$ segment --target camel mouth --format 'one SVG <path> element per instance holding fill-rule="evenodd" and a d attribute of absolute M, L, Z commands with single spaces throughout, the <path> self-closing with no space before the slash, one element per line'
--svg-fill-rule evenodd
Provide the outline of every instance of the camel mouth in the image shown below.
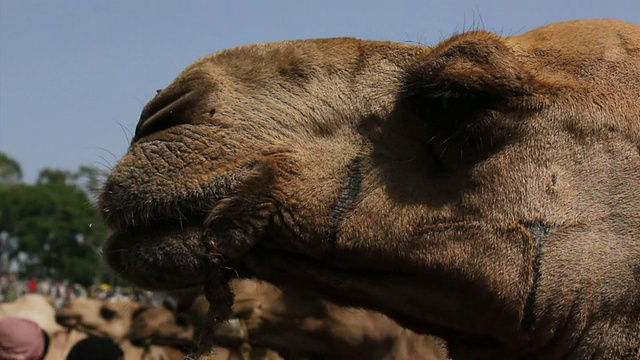
<path fill-rule="evenodd" d="M 207 274 L 221 265 L 221 258 L 216 243 L 207 227 L 207 207 L 201 199 L 187 199 L 183 201 L 176 201 L 171 207 L 160 204 L 145 207 L 137 206 L 135 211 L 120 209 L 111 213 L 110 221 L 105 221 L 113 232 L 103 245 L 103 258 L 113 271 L 124 278 L 142 287 L 157 290 L 179 290 L 203 285 L 211 280 Z M 199 210 L 191 205 L 179 206 L 183 203 L 188 204 L 199 204 Z"/>
<path fill-rule="evenodd" d="M 211 273 L 222 264 L 222 257 L 213 238 L 204 224 L 204 214 L 179 220 L 155 220 L 140 227 L 130 227 L 123 230 L 116 230 L 108 239 L 104 245 L 103 254 L 108 265 L 120 276 L 142 287 L 157 290 L 179 290 L 203 285 L 212 279 L 207 274 Z"/>
<path fill-rule="evenodd" d="M 148 231 L 157 228 L 181 227 L 204 224 L 206 218 L 208 214 L 207 210 L 213 207 L 215 203 L 224 197 L 229 189 L 218 189 L 218 191 L 211 191 L 204 186 L 200 189 L 189 189 L 181 196 L 168 199 L 134 199 L 130 201 L 122 201 L 118 199 L 130 197 L 125 193 L 135 193 L 135 189 L 130 191 L 122 188 L 117 184 L 107 182 L 102 192 L 100 201 L 103 221 L 108 228 L 115 234 L 122 234 Z"/>
<path fill-rule="evenodd" d="M 225 221 L 219 215 L 224 213 L 233 197 L 246 191 L 245 187 L 260 179 L 264 169 L 260 163 L 255 162 L 247 165 L 238 165 L 178 191 L 171 189 L 165 193 L 160 190 L 148 191 L 149 187 L 136 184 L 122 184 L 121 175 L 107 180 L 103 189 L 100 202 L 104 222 L 113 232 L 103 245 L 103 258 L 115 273 L 141 287 L 154 290 L 177 290 L 200 286 L 220 277 L 221 267 L 225 262 L 232 261 L 253 245 L 256 239 L 249 237 L 239 242 L 224 233 Z"/>
<path fill-rule="evenodd" d="M 79 322 L 79 318 L 77 316 L 55 315 L 55 321 L 60 325 L 68 329 L 72 329 L 76 327 L 77 326 Z"/>

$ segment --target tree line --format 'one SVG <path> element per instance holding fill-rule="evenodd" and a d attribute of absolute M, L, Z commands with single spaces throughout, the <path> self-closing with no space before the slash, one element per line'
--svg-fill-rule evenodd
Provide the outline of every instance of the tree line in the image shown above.
<path fill-rule="evenodd" d="M 20 278 L 50 278 L 56 280 L 67 280 L 87 286 L 100 281 L 109 280 L 112 276 L 107 272 L 101 257 L 101 245 L 108 234 L 97 213 L 95 196 L 105 172 L 97 168 L 82 166 L 75 171 L 47 168 L 41 170 L 34 184 L 28 184 L 23 181 L 21 167 L 18 161 L 0 151 L 0 274 L 15 272 Z"/>

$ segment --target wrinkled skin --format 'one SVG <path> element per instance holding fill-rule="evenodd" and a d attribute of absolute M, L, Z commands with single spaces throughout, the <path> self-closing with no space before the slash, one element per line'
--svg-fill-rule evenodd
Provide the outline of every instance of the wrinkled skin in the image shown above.
<path fill-rule="evenodd" d="M 379 310 L 415 331 L 443 336 L 453 359 L 494 358 L 552 359 L 637 358 L 640 326 L 640 26 L 613 20 L 587 20 L 552 24 L 517 36 L 503 37 L 479 30 L 457 35 L 433 47 L 344 39 L 324 39 L 251 45 L 218 52 L 195 61 L 145 106 L 131 145 L 106 182 L 99 202 L 103 217 L 114 233 L 104 246 L 109 265 L 132 282 L 148 288 L 171 289 L 207 284 L 208 297 L 216 303 L 209 315 L 215 320 L 230 316 L 229 291 L 223 285 L 231 276 L 256 277 L 273 283 L 312 290 L 335 302 Z"/>

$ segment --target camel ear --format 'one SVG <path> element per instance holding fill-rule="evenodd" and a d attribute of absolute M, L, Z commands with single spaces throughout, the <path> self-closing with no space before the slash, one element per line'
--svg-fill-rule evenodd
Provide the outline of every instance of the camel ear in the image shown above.
<path fill-rule="evenodd" d="M 407 72 L 405 87 L 400 99 L 408 102 L 413 111 L 436 123 L 441 128 L 457 131 L 461 125 L 472 122 L 488 110 L 498 110 L 507 108 L 517 102 L 519 98 L 534 94 L 535 80 L 523 63 L 501 37 L 484 31 L 475 31 L 455 36 L 433 48 L 426 59 Z"/>

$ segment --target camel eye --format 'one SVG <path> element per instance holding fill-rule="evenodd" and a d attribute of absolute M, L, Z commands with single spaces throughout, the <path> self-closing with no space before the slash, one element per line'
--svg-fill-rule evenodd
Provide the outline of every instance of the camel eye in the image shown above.
<path fill-rule="evenodd" d="M 100 310 L 100 316 L 104 319 L 108 321 L 109 321 L 113 320 L 116 316 L 117 314 L 115 311 L 105 307 L 102 307 Z"/>

